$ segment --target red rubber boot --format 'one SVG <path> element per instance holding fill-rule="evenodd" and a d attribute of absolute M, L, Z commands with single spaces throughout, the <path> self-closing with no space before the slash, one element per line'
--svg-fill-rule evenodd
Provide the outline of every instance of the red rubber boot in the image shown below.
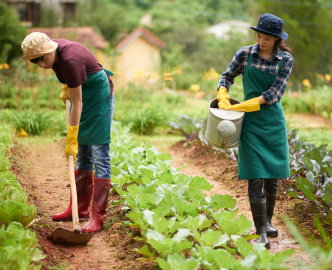
<path fill-rule="evenodd" d="M 92 215 L 89 221 L 83 226 L 82 231 L 83 232 L 92 233 L 96 233 L 102 230 L 104 222 L 104 219 L 107 217 L 106 206 L 107 208 L 109 189 L 110 191 L 110 179 L 100 178 L 94 178 L 94 189 L 92 207 Z"/>
<path fill-rule="evenodd" d="M 78 206 L 78 214 L 80 218 L 86 218 L 90 216 L 89 208 L 92 197 L 93 184 L 92 181 L 93 175 L 93 171 L 79 170 L 75 170 L 75 178 L 77 194 Z M 72 203 L 71 192 L 70 194 L 70 203 L 68 209 L 63 212 L 52 216 L 53 221 L 72 221 Z"/>

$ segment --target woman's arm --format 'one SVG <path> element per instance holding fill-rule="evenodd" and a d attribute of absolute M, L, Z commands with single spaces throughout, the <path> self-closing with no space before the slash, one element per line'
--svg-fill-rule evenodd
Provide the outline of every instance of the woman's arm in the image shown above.
<path fill-rule="evenodd" d="M 241 74 L 242 72 L 243 62 L 248 58 L 249 48 L 250 46 L 246 47 L 243 47 L 236 52 L 233 58 L 231 63 L 228 66 L 226 70 L 222 75 L 218 84 L 218 86 L 217 90 L 222 86 L 223 86 L 229 90 L 231 86 L 234 82 L 234 78 Z"/>
<path fill-rule="evenodd" d="M 69 92 L 69 96 L 72 103 L 72 106 L 70 120 L 70 126 L 78 126 L 80 122 L 81 115 L 82 109 L 82 87 L 80 84 L 78 87 L 72 88 L 68 88 Z"/>
<path fill-rule="evenodd" d="M 292 69 L 293 63 L 293 59 L 291 55 L 289 54 L 284 54 L 284 61 L 283 66 L 275 81 L 271 87 L 266 91 L 262 93 L 263 98 L 268 106 L 271 106 L 277 103 L 281 99 L 283 95 L 289 79 Z"/>

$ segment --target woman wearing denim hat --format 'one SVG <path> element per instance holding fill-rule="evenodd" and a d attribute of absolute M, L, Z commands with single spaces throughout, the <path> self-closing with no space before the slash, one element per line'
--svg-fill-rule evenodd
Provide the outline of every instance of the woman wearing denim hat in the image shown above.
<path fill-rule="evenodd" d="M 52 40 L 44 33 L 35 32 L 28 35 L 23 41 L 21 46 L 24 54 L 23 60 L 29 60 L 44 69 L 53 69 L 59 81 L 65 85 L 60 96 L 63 100 L 70 99 L 72 104 L 70 122 L 67 134 L 66 147 L 64 151 L 67 158 L 70 154 L 77 158 L 77 167 L 75 171 L 78 205 L 78 216 L 85 218 L 90 216 L 89 206 L 92 199 L 92 215 L 90 219 L 82 228 L 82 232 L 99 232 L 103 227 L 103 222 L 106 217 L 107 200 L 110 187 L 111 169 L 109 151 L 111 124 L 114 104 L 112 79 L 108 76 L 113 74 L 104 69 L 89 49 L 82 44 L 63 39 L 56 39 Z M 72 219 L 71 200 L 67 210 L 52 217 L 54 221 L 67 221 Z M 93 166 L 95 166 L 95 176 L 93 179 Z"/>
<path fill-rule="evenodd" d="M 286 124 L 282 106 L 280 102 L 292 70 L 293 60 L 289 49 L 283 41 L 288 39 L 288 34 L 283 31 L 283 20 L 271 14 L 262 14 L 256 27 L 249 27 L 256 32 L 256 44 L 240 48 L 235 54 L 232 61 L 222 75 L 218 85 L 218 104 L 219 108 L 246 112 L 244 117 L 241 138 L 239 145 L 238 166 L 238 175 L 240 180 L 248 180 L 248 191 L 251 210 L 257 234 L 261 237 L 256 242 L 264 243 L 266 247 L 271 248 L 268 236 L 273 237 L 278 236 L 278 230 L 272 226 L 271 221 L 274 210 L 279 178 L 285 178 L 290 177 L 289 156 Z M 242 73 L 245 102 L 232 106 L 229 102 L 228 90 L 234 82 L 234 78 Z"/>

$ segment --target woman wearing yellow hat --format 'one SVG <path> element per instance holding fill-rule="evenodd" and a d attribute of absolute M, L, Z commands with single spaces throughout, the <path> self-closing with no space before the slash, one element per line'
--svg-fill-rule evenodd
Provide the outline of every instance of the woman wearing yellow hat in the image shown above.
<path fill-rule="evenodd" d="M 92 215 L 90 219 L 82 228 L 82 232 L 99 232 L 103 227 L 103 222 L 106 217 L 107 200 L 110 187 L 111 169 L 109 151 L 111 124 L 114 106 L 113 87 L 112 81 L 109 76 L 113 74 L 104 69 L 89 49 L 82 44 L 63 39 L 56 39 L 52 40 L 44 33 L 35 32 L 28 35 L 23 41 L 21 46 L 24 54 L 23 60 L 29 60 L 44 69 L 53 69 L 59 81 L 65 85 L 61 94 L 62 100 L 70 99 L 72 104 L 70 122 L 67 134 L 66 147 L 64 151 L 66 156 L 70 154 L 77 158 L 77 167 L 75 171 L 75 176 L 77 192 L 79 217 L 90 217 L 89 205 L 92 199 Z M 56 221 L 64 221 L 71 220 L 71 201 L 67 210 L 52 217 Z M 93 165 L 96 169 L 95 176 L 93 180 Z"/>
<path fill-rule="evenodd" d="M 246 112 L 244 117 L 238 156 L 238 175 L 240 180 L 248 180 L 248 191 L 251 210 L 257 233 L 260 237 L 257 242 L 264 243 L 266 247 L 270 248 L 269 236 L 274 237 L 278 236 L 278 230 L 272 226 L 271 221 L 274 210 L 279 178 L 286 178 L 290 176 L 289 157 L 286 124 L 282 106 L 280 102 L 292 70 L 293 60 L 289 49 L 282 40 L 288 39 L 288 34 L 283 31 L 283 20 L 271 14 L 264 14 L 260 17 L 256 27 L 251 27 L 256 33 L 257 44 L 243 47 L 235 53 L 233 60 L 222 75 L 218 87 L 218 102 L 219 108 Z M 243 78 L 244 100 L 241 104 L 233 105 L 229 103 L 228 91 L 234 82 L 234 78 L 242 73 Z"/>

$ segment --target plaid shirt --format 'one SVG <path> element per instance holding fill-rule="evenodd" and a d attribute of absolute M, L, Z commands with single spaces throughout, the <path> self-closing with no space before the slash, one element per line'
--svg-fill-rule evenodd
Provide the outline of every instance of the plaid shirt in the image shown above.
<path fill-rule="evenodd" d="M 266 60 L 259 55 L 259 46 L 257 43 L 254 45 L 243 47 L 236 52 L 231 63 L 229 65 L 226 70 L 222 75 L 219 82 L 218 87 L 223 86 L 229 90 L 231 86 L 234 82 L 234 78 L 241 74 L 243 75 L 247 67 L 250 53 L 253 54 L 251 65 L 253 67 L 268 73 L 274 74 L 278 74 L 277 78 L 271 87 L 264 92 L 262 94 L 267 103 L 265 103 L 269 106 L 277 103 L 282 97 L 292 70 L 293 62 L 292 55 L 286 52 L 283 52 L 283 58 L 281 55 L 281 50 L 278 48 L 275 52 L 274 56 L 270 59 Z M 279 67 L 279 60 L 283 60 L 282 69 L 278 75 Z"/>

